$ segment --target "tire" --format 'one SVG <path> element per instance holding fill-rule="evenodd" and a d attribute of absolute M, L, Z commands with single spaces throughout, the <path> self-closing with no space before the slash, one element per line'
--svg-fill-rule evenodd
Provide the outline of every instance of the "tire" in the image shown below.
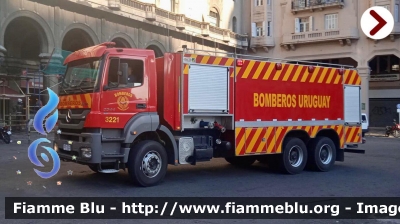
<path fill-rule="evenodd" d="M 308 154 L 307 152 L 307 148 L 305 144 L 301 139 L 297 138 L 289 138 L 284 141 L 283 149 L 283 153 L 281 159 L 280 167 L 281 171 L 288 174 L 292 174 L 292 175 L 301 173 L 304 169 L 307 163 Z"/>
<path fill-rule="evenodd" d="M 242 156 L 238 157 L 225 157 L 225 160 L 231 164 L 238 167 L 247 167 L 252 165 L 256 160 L 254 157 L 248 156 Z"/>
<path fill-rule="evenodd" d="M 392 133 L 392 135 L 396 138 L 400 137 L 399 136 L 399 131 L 398 130 L 394 130 Z"/>
<path fill-rule="evenodd" d="M 309 150 L 308 166 L 312 169 L 317 171 L 326 172 L 330 170 L 333 166 L 336 160 L 336 147 L 334 143 L 330 138 L 326 137 L 317 137 L 311 144 Z"/>
<path fill-rule="evenodd" d="M 3 141 L 7 144 L 10 144 L 11 140 L 9 135 L 7 134 L 2 134 L 3 138 L 2 136 Z"/>
<path fill-rule="evenodd" d="M 150 140 L 146 140 L 134 145 L 129 154 L 129 160 L 127 165 L 130 176 L 134 183 L 140 186 L 144 187 L 148 187 L 157 185 L 162 182 L 165 176 L 167 171 L 168 161 L 167 153 L 164 147 L 159 143 L 155 141 Z M 144 168 L 143 164 L 146 164 L 147 169 L 142 169 Z"/>

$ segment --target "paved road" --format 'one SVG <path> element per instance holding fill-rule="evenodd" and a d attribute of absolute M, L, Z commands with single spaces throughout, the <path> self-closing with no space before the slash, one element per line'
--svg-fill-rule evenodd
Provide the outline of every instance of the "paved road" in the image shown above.
<path fill-rule="evenodd" d="M 215 197 L 219 196 L 226 197 L 245 197 L 258 196 L 262 197 L 275 196 L 296 196 L 300 197 L 323 196 L 331 197 L 348 196 L 352 197 L 361 196 L 376 196 L 399 197 L 400 193 L 399 187 L 400 183 L 399 175 L 400 167 L 400 139 L 377 137 L 367 137 L 367 143 L 362 147 L 367 150 L 366 154 L 346 154 L 345 162 L 339 162 L 330 173 L 322 173 L 306 171 L 299 175 L 292 176 L 279 174 L 258 163 L 248 169 L 234 168 L 222 159 L 215 159 L 211 162 L 201 163 L 196 166 L 169 167 L 165 180 L 161 185 L 150 188 L 140 188 L 132 185 L 127 173 L 123 171 L 116 174 L 96 174 L 86 167 L 73 163 L 62 163 L 60 171 L 56 176 L 48 180 L 41 179 L 35 173 L 27 155 L 28 141 L 23 141 L 21 145 L 16 144 L 17 138 L 10 146 L 0 142 L 0 171 L 2 175 L 0 185 L 0 219 L 4 220 L 4 196 L 16 196 L 20 197 L 29 196 L 70 197 L 74 196 L 81 197 L 91 196 L 100 197 L 105 195 L 118 197 L 130 196 L 128 197 L 146 196 L 155 197 L 159 196 L 180 197 L 186 196 Z M 307 220 L 272 220 L 271 223 L 358 223 L 361 221 L 339 220 L 311 221 Z M 246 223 L 242 220 L 195 220 L 194 223 Z M 110 220 L 90 220 L 84 221 L 76 219 L 73 223 L 115 223 Z M 6 223 L 53 223 L 50 221 L 33 221 L 7 220 Z M 369 220 L 362 223 L 396 223 L 390 220 Z M 189 223 L 183 219 L 175 221 L 161 221 L 165 223 Z M 148 221 L 135 220 L 134 223 L 154 223 L 155 221 Z M 265 220 L 248 220 L 252 223 L 265 223 Z M 72 223 L 72 220 L 64 220 L 56 223 Z M 120 220 L 119 223 L 132 223 L 132 221 Z M 74 174 L 68 175 L 67 170 L 72 170 Z M 62 181 L 61 186 L 57 186 L 56 181 Z M 32 181 L 32 186 L 27 185 L 27 181 Z M 16 174 L 17 169 L 21 171 L 20 175 Z"/>

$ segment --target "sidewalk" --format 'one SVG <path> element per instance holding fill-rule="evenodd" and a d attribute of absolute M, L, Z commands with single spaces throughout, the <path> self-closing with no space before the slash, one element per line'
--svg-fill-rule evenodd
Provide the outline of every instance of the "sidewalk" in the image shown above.
<path fill-rule="evenodd" d="M 370 127 L 369 130 L 370 131 L 366 133 L 365 136 L 373 136 L 377 137 L 375 136 L 384 137 L 385 135 L 385 127 Z M 394 136 L 390 136 L 388 137 L 392 137 Z"/>

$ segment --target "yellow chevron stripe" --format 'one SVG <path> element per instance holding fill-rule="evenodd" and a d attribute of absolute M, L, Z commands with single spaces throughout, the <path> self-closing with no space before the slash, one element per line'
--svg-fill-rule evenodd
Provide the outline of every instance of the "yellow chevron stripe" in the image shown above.
<path fill-rule="evenodd" d="M 210 56 L 203 56 L 203 57 L 200 63 L 202 64 L 206 64 L 210 58 Z"/>
<path fill-rule="evenodd" d="M 235 75 L 235 74 L 239 74 L 239 73 L 241 69 L 241 67 L 236 67 L 236 72 L 232 73 L 231 76 L 232 77 L 236 76 Z"/>
<path fill-rule="evenodd" d="M 310 132 L 311 126 L 306 126 L 305 130 L 308 134 Z"/>
<path fill-rule="evenodd" d="M 335 80 L 334 84 L 339 84 L 341 77 L 341 75 L 337 75 L 336 79 Z"/>
<path fill-rule="evenodd" d="M 241 128 L 235 128 L 235 140 L 237 138 L 241 130 Z"/>
<path fill-rule="evenodd" d="M 258 79 L 261 73 L 261 72 L 266 65 L 266 62 L 261 62 L 253 76 L 252 79 Z"/>
<path fill-rule="evenodd" d="M 232 58 L 230 58 L 226 61 L 225 66 L 232 66 L 234 59 Z"/>
<path fill-rule="evenodd" d="M 187 64 L 184 65 L 184 70 L 183 74 L 188 74 L 189 72 L 189 65 Z"/>
<path fill-rule="evenodd" d="M 331 73 L 330 73 L 328 78 L 326 82 L 326 84 L 331 84 L 333 78 L 336 71 L 336 69 L 332 69 Z"/>
<path fill-rule="evenodd" d="M 318 81 L 318 83 L 322 83 L 328 72 L 328 68 L 325 68 L 322 73 Z"/>
<path fill-rule="evenodd" d="M 319 127 L 320 126 L 314 126 L 312 132 L 311 137 L 317 136 L 316 135 L 318 131 Z"/>
<path fill-rule="evenodd" d="M 303 68 L 303 66 L 298 66 L 296 72 L 291 81 L 294 82 L 296 82 L 298 79 Z"/>
<path fill-rule="evenodd" d="M 213 65 L 219 65 L 222 59 L 222 57 L 218 57 L 214 60 Z"/>
<path fill-rule="evenodd" d="M 246 147 L 246 153 L 248 153 L 252 152 L 253 149 L 255 144 L 256 144 L 257 141 L 259 136 L 261 133 L 263 128 L 257 128 L 256 132 L 255 133 L 252 137 L 252 139 L 249 145 L 247 146 Z M 250 128 L 251 130 L 250 131 L 253 129 L 251 128 Z"/>
<path fill-rule="evenodd" d="M 245 140 L 246 134 L 244 134 L 240 140 L 238 145 L 236 149 L 236 154 L 238 155 L 241 151 L 245 144 Z"/>
<path fill-rule="evenodd" d="M 92 104 L 92 102 L 90 94 L 86 94 L 84 95 L 87 105 L 88 103 L 88 107 L 91 108 Z"/>
<path fill-rule="evenodd" d="M 265 149 L 266 148 L 266 144 L 270 144 L 271 143 L 267 142 L 269 137 L 270 137 L 271 133 L 272 133 L 273 127 L 268 127 L 265 134 L 263 138 L 265 138 L 265 141 L 260 143 L 256 151 L 258 153 L 262 152 L 264 148 Z"/>
<path fill-rule="evenodd" d="M 303 75 L 301 81 L 301 82 L 305 82 L 307 80 L 308 76 L 310 74 L 307 69 L 306 71 Z"/>
<path fill-rule="evenodd" d="M 350 129 L 350 133 L 351 134 L 347 135 L 346 142 L 350 142 L 352 137 L 353 137 L 355 130 L 355 128 L 348 128 Z"/>
<path fill-rule="evenodd" d="M 270 63 L 268 69 L 263 78 L 263 80 L 268 80 L 272 72 L 275 67 L 275 64 L 277 63 Z"/>
<path fill-rule="evenodd" d="M 243 74 L 241 78 L 245 78 L 246 79 L 249 75 L 249 74 L 253 67 L 255 63 L 255 62 L 254 60 L 250 60 L 249 64 L 248 64 L 246 69 Z"/>
<path fill-rule="evenodd" d="M 351 74 L 351 78 L 349 82 L 349 84 L 353 84 L 353 82 L 356 77 L 356 71 L 353 71 Z"/>
<path fill-rule="evenodd" d="M 310 83 L 313 83 L 315 80 L 319 72 L 322 68 L 320 67 L 316 67 L 313 73 L 312 72 L 312 76 L 310 80 Z"/>
<path fill-rule="evenodd" d="M 295 66 L 296 65 L 291 64 L 286 72 L 284 78 L 283 76 L 283 81 L 287 81 L 293 70 Z"/>
<path fill-rule="evenodd" d="M 277 71 L 275 74 L 274 78 L 273 79 L 274 81 L 278 80 L 282 73 L 282 71 L 286 68 L 284 67 L 288 65 L 284 64 L 282 64 L 282 69 Z"/>

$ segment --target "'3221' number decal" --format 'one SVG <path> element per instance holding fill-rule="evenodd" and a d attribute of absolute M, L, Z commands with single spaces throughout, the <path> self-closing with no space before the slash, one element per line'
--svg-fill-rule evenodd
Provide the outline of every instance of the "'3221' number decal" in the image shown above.
<path fill-rule="evenodd" d="M 119 117 L 105 117 L 105 122 L 108 123 L 119 123 Z"/>

